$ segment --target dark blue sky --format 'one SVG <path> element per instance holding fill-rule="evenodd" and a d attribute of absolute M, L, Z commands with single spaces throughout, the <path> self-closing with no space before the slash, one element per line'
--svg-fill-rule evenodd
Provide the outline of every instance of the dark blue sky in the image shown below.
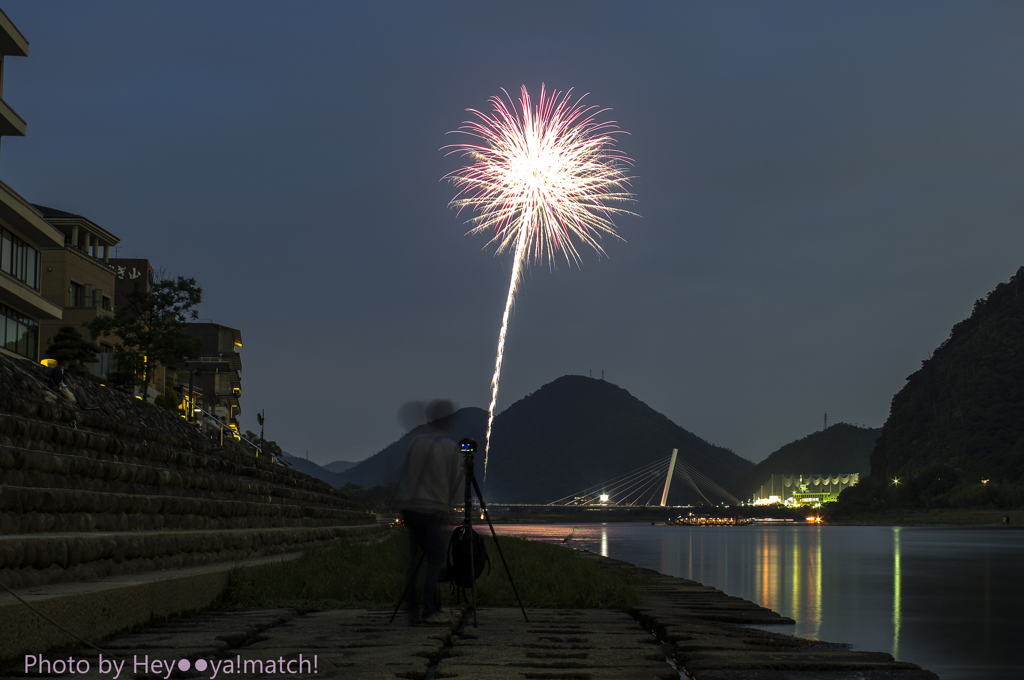
<path fill-rule="evenodd" d="M 1024 264 L 1024 4 L 913 2 L 527 3 L 57 2 L 5 0 L 1 7 L 31 43 L 28 59 L 7 59 L 3 97 L 28 123 L 28 137 L 4 139 L 0 177 L 30 201 L 85 215 L 122 239 L 119 255 L 146 257 L 170 274 L 195 277 L 205 290 L 200 316 L 243 330 L 243 426 L 255 429 L 255 411 L 267 409 L 268 437 L 319 462 L 367 457 L 401 435 L 395 413 L 404 400 L 448 396 L 460 404 L 485 407 L 511 262 L 491 255 L 450 208 L 451 187 L 440 179 L 460 163 L 440 151 L 471 107 L 482 108 L 501 89 L 575 88 L 628 131 L 619 146 L 634 159 L 638 217 L 617 220 L 626 243 L 607 242 L 608 259 L 586 254 L 583 269 L 535 267 L 526 277 L 509 330 L 498 410 L 563 374 L 600 373 L 697 435 L 756 461 L 829 420 L 881 426 L 894 393 L 980 297 Z"/>

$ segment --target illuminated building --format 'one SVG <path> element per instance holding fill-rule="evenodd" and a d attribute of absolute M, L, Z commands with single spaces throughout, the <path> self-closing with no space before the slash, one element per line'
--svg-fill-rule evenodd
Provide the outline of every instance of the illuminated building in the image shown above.
<path fill-rule="evenodd" d="M 241 380 L 240 374 L 242 369 L 241 359 L 236 349 L 243 347 L 240 330 L 207 321 L 186 324 L 185 332 L 200 342 L 202 346 L 201 355 L 197 361 L 184 364 L 183 369 L 190 372 L 191 376 L 179 376 L 181 385 L 178 391 L 187 392 L 189 377 L 195 392 L 197 404 L 206 412 L 238 432 L 238 419 L 240 414 Z"/>
<path fill-rule="evenodd" d="M 840 492 L 859 483 L 859 473 L 833 475 L 793 475 L 773 474 L 760 488 L 755 494 L 752 502 L 756 505 L 783 504 L 797 506 L 802 505 L 819 506 L 824 503 L 835 501 Z"/>
<path fill-rule="evenodd" d="M 40 323 L 62 319 L 62 308 L 42 295 L 41 288 L 41 253 L 44 248 L 63 247 L 64 241 L 63 234 L 45 221 L 37 209 L 4 183 L 0 181 L 0 354 L 35 360 L 39 359 Z M 27 124 L 3 100 L 4 61 L 10 56 L 28 56 L 28 42 L 2 11 L 0 11 L 0 136 L 25 136 Z"/>

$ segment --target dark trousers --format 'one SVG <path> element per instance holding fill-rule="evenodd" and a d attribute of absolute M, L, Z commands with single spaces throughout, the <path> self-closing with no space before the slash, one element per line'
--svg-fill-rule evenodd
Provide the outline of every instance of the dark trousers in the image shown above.
<path fill-rule="evenodd" d="M 406 608 L 410 615 L 415 617 L 417 606 L 416 569 L 419 562 L 419 551 L 425 555 L 426 571 L 423 592 L 422 618 L 429 617 L 436 609 L 437 583 L 446 580 L 444 530 L 447 525 L 447 515 L 443 513 L 427 513 L 403 509 L 403 517 L 410 536 L 410 559 L 407 574 L 406 583 L 411 585 L 406 603 Z"/>

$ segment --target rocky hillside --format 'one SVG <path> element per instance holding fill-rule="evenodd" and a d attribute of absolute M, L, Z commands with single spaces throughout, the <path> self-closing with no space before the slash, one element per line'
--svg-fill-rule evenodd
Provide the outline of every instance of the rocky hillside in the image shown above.
<path fill-rule="evenodd" d="M 1016 507 L 1024 504 L 1024 308 L 1024 266 L 1008 282 L 1000 284 L 984 298 L 977 300 L 970 317 L 955 325 L 949 335 L 893 398 L 889 415 L 870 459 L 871 476 L 844 494 L 839 504 L 841 512 L 881 511 L 896 507 Z"/>

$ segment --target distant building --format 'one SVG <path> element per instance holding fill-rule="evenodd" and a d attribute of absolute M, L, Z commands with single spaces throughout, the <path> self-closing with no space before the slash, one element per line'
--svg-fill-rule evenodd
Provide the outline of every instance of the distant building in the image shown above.
<path fill-rule="evenodd" d="M 115 310 L 123 307 L 128 304 L 127 294 L 132 292 L 137 288 L 146 292 L 151 292 L 155 275 L 155 271 L 148 259 L 140 258 L 111 258 L 108 263 L 114 268 L 115 280 L 115 291 L 114 306 Z"/>
<path fill-rule="evenodd" d="M 115 271 L 109 260 L 110 248 L 120 242 L 118 238 L 90 220 L 82 216 L 43 206 L 34 206 L 48 223 L 64 235 L 63 247 L 43 247 L 41 260 L 43 269 L 41 289 L 42 295 L 63 309 L 61 320 L 45 320 L 40 322 L 41 352 L 44 353 L 61 326 L 67 325 L 77 328 L 87 339 L 90 335 L 83 327 L 99 316 L 112 316 L 114 311 Z M 96 375 L 105 376 L 110 367 L 111 354 L 118 337 L 96 339 L 102 350 L 99 362 L 90 368 Z"/>
<path fill-rule="evenodd" d="M 208 321 L 187 324 L 186 332 L 202 343 L 202 351 L 198 361 L 187 363 L 178 378 L 182 394 L 187 392 L 190 378 L 198 406 L 218 420 L 239 432 L 242 362 L 237 350 L 242 347 L 242 338 L 239 330 Z M 184 375 L 185 370 L 189 372 L 189 376 Z"/>
<path fill-rule="evenodd" d="M 782 503 L 789 505 L 810 505 L 815 506 L 835 501 L 840 492 L 859 483 L 859 473 L 833 475 L 793 475 L 773 474 L 760 488 L 753 498 L 754 505 L 762 505 Z"/>
<path fill-rule="evenodd" d="M 63 319 L 61 306 L 46 298 L 41 294 L 41 250 L 51 247 L 64 247 L 64 237 L 59 231 L 45 221 L 39 211 L 7 185 L 0 181 L 0 353 L 32 360 L 39 360 L 40 322 Z M 0 11 L 0 136 L 25 136 L 27 124 L 3 101 L 3 84 L 4 62 L 7 56 L 28 56 L 28 42 L 2 11 Z"/>
<path fill-rule="evenodd" d="M 154 281 L 155 271 L 147 258 L 109 258 L 109 264 L 113 267 L 114 279 L 114 309 L 115 313 L 129 304 L 128 294 L 133 292 L 137 289 L 148 293 L 152 291 L 152 285 Z M 149 384 L 145 386 L 148 396 L 154 398 L 159 394 L 163 394 L 167 385 L 167 377 L 165 368 L 158 363 L 153 367 Z M 141 389 L 137 388 L 135 392 L 139 393 Z"/>

